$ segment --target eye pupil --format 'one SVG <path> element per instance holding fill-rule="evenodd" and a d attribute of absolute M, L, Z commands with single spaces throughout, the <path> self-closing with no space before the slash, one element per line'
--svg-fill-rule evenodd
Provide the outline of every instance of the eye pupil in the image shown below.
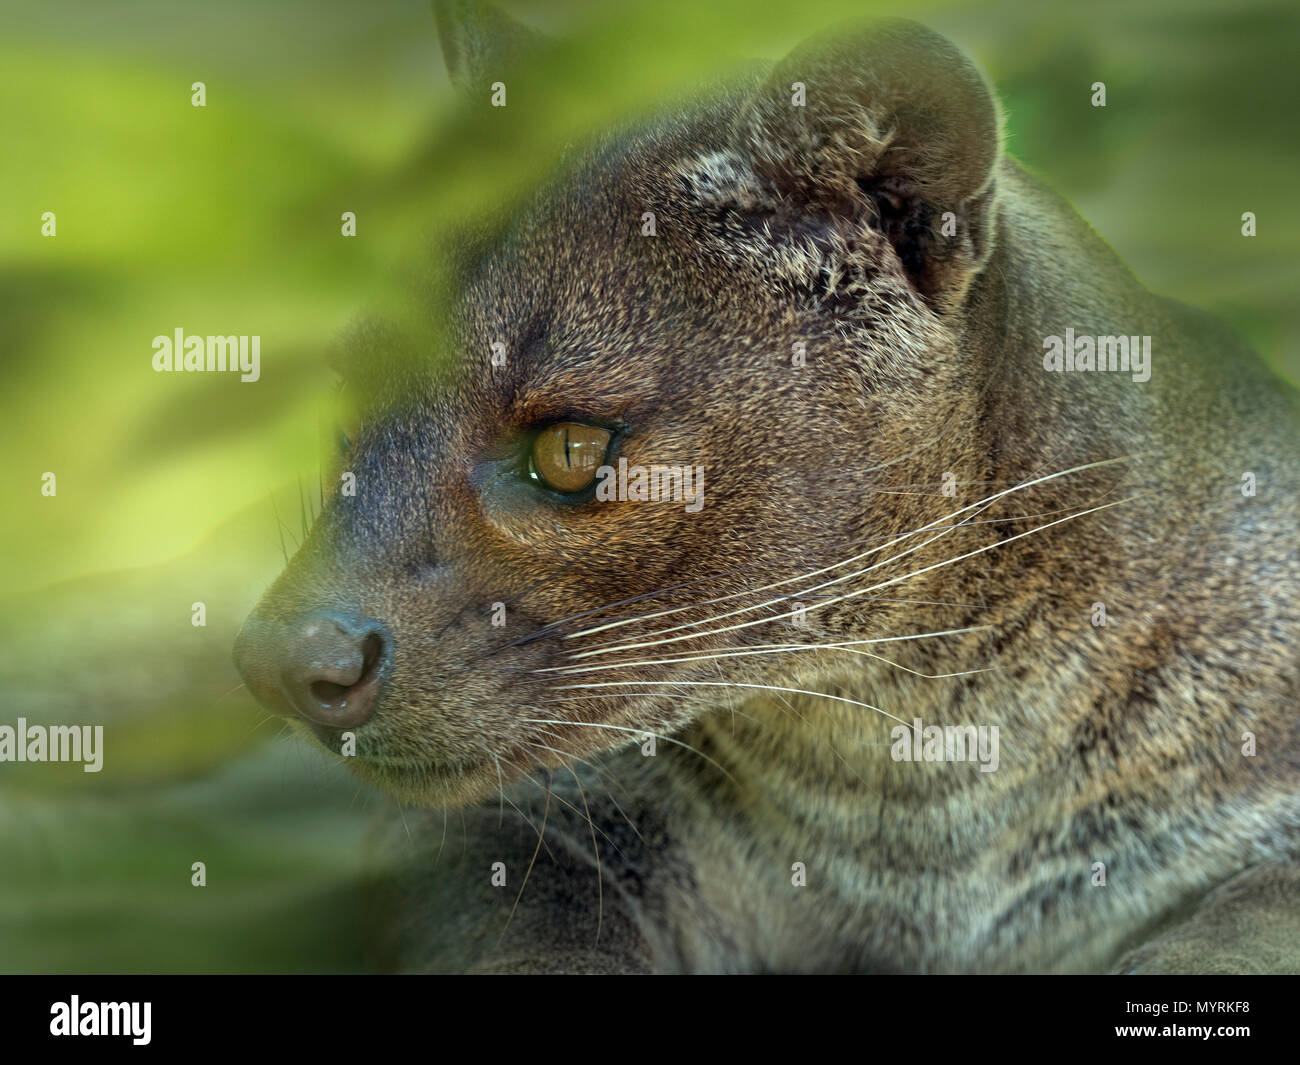
<path fill-rule="evenodd" d="M 609 430 L 574 422 L 563 422 L 547 426 L 535 438 L 531 454 L 531 466 L 539 480 L 555 491 L 566 493 L 580 492 L 594 483 L 597 469 L 605 461 L 611 436 Z"/>

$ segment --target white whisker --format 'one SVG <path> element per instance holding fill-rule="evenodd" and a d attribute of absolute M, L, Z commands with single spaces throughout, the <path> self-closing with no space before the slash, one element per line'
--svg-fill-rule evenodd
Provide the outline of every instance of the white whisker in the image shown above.
<path fill-rule="evenodd" d="M 651 736 L 690 751 L 714 766 L 730 778 L 731 774 L 724 767 L 695 747 L 672 738 L 644 728 L 633 728 L 601 723 L 594 723 L 560 719 L 520 719 L 528 723 L 543 723 L 607 729 L 628 732 L 640 737 Z M 623 693 L 627 694 L 650 694 L 659 695 L 663 693 Z M 580 698 L 571 701 L 582 701 Z M 601 697 L 593 693 L 593 697 Z"/>
<path fill-rule="evenodd" d="M 591 688 L 625 687 L 632 684 L 701 687 L 723 687 L 742 688 L 799 694 L 828 699 L 871 710 L 905 725 L 910 724 L 878 707 L 845 697 L 831 695 L 826 693 L 779 686 L 739 682 L 634 680 L 636 681 L 620 681 L 558 686 L 556 690 L 567 690 Z M 622 693 L 626 694 L 655 694 L 653 693 Z"/>
<path fill-rule="evenodd" d="M 797 651 L 832 649 L 847 649 L 855 646 L 880 643 L 898 642 L 989 630 L 992 626 L 982 625 L 903 636 L 832 642 L 819 644 L 759 644 L 748 647 L 736 647 L 722 648 L 716 653 L 670 658 L 644 659 L 627 662 L 606 663 L 593 666 L 567 666 L 547 667 L 531 671 L 535 673 L 559 673 L 563 675 L 592 672 L 612 668 L 661 665 Z M 961 674 L 946 674 L 952 676 Z"/>
<path fill-rule="evenodd" d="M 806 613 L 859 597 L 930 571 L 950 565 L 1011 543 L 1017 540 L 1074 519 L 1130 502 L 1141 496 L 1134 496 L 1089 508 L 971 551 L 854 592 L 832 598 L 805 608 Z M 769 617 L 718 628 L 661 639 L 611 645 L 574 654 L 571 658 L 576 659 L 698 638 L 737 630 L 788 618 L 800 612 L 796 609 Z"/>
<path fill-rule="evenodd" d="M 749 591 L 743 594 L 755 594 L 796 582 L 813 578 L 861 560 L 915 536 L 931 531 L 946 521 L 978 508 L 986 509 L 999 499 L 1016 492 L 1074 473 L 1129 461 L 1131 455 L 1082 465 L 1030 480 L 1006 489 L 942 516 L 927 524 L 862 553 L 820 569 L 771 583 Z M 566 634 L 561 638 L 568 639 L 581 638 L 624 625 L 670 614 L 720 601 L 716 599 L 702 603 L 670 608 L 637 617 L 621 619 Z M 689 625 L 706 624 L 734 614 L 761 608 L 789 597 L 783 597 Z M 859 574 L 850 574 L 814 588 L 801 590 L 800 595 L 852 577 Z M 963 527 L 959 522 L 932 539 L 936 539 L 955 528 Z M 675 626 L 660 632 L 670 632 L 683 626 Z"/>

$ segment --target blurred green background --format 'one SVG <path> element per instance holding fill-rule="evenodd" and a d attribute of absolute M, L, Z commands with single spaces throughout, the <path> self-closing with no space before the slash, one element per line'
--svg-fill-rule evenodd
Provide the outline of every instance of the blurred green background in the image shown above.
<path fill-rule="evenodd" d="M 0 765 L 0 971 L 306 971 L 359 969 L 363 958 L 357 879 L 364 826 L 387 803 L 269 719 L 240 689 L 228 654 L 236 629 L 299 535 L 318 474 L 318 420 L 329 394 L 323 355 L 361 311 L 401 307 L 414 291 L 420 249 L 449 225 L 517 195 L 584 135 L 755 58 L 773 59 L 834 20 L 877 12 L 918 17 L 954 38 L 990 73 L 1005 103 L 1009 149 L 1068 197 L 1155 290 L 1215 311 L 1243 331 L 1277 372 L 1300 383 L 1300 198 L 1294 194 L 1300 159 L 1300 17 L 1295 4 L 1240 2 L 881 4 L 744 0 L 608 4 L 551 0 L 501 5 L 559 42 L 491 124 L 455 105 L 426 0 L 231 0 L 218 6 L 181 0 L 60 1 L 5 6 L 0 41 L 0 411 L 6 431 L 0 481 L 0 722 L 104 723 L 105 770 L 86 775 L 78 765 Z M 153 373 L 151 339 L 181 326 L 190 334 L 260 334 L 263 379 Z M 208 887 L 190 887 L 191 862 L 207 862 Z M 1092 82 L 1107 83 L 1108 107 L 1089 106 Z M 1241 237 L 1241 212 L 1257 213 L 1258 237 Z M 357 237 L 340 236 L 341 212 L 357 213 Z M 206 83 L 207 107 L 190 106 L 192 82 Z M 207 627 L 191 626 L 193 602 L 207 604 Z M 57 236 L 41 237 L 44 211 L 56 212 Z M 44 472 L 57 474 L 57 497 L 41 496 Z"/>

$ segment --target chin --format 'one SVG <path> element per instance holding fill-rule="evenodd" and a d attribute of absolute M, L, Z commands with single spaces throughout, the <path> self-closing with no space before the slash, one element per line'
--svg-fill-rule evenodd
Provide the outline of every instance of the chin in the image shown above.
<path fill-rule="evenodd" d="M 349 769 L 361 779 L 378 788 L 394 800 L 404 805 L 434 807 L 467 805 L 484 800 L 497 789 L 498 779 L 494 765 L 478 766 L 460 770 L 452 770 L 445 767 L 413 762 L 401 764 L 381 763 L 358 757 L 344 759 Z"/>

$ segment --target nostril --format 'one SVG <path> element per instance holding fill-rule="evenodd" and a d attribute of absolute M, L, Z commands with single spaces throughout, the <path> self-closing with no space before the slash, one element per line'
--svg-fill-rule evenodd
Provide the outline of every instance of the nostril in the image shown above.
<path fill-rule="evenodd" d="M 350 691 L 350 687 L 327 681 L 319 681 L 312 684 L 310 690 L 317 700 L 323 704 L 331 704 L 338 701 Z"/>
<path fill-rule="evenodd" d="M 375 713 L 393 662 L 393 641 L 386 628 L 377 621 L 334 611 L 316 611 L 287 622 L 249 617 L 236 640 L 235 663 L 250 690 L 266 707 L 280 713 L 292 714 L 329 729 L 349 729 L 364 723 Z"/>
<path fill-rule="evenodd" d="M 379 631 L 372 631 L 360 642 L 361 670 L 355 681 L 344 683 L 322 679 L 311 683 L 310 690 L 315 699 L 327 710 L 341 707 L 351 693 L 358 692 L 376 679 L 380 665 L 384 658 L 385 642 Z"/>
<path fill-rule="evenodd" d="M 381 633 L 372 630 L 362 642 L 363 666 L 363 675 L 371 672 L 376 669 L 383 655 L 385 648 L 385 643 Z"/>
<path fill-rule="evenodd" d="M 385 628 L 375 621 L 339 613 L 322 611 L 309 614 L 277 629 L 277 637 L 264 657 L 272 663 L 272 698 L 263 700 L 327 729 L 348 729 L 361 725 L 374 714 L 391 660 L 391 640 Z"/>

